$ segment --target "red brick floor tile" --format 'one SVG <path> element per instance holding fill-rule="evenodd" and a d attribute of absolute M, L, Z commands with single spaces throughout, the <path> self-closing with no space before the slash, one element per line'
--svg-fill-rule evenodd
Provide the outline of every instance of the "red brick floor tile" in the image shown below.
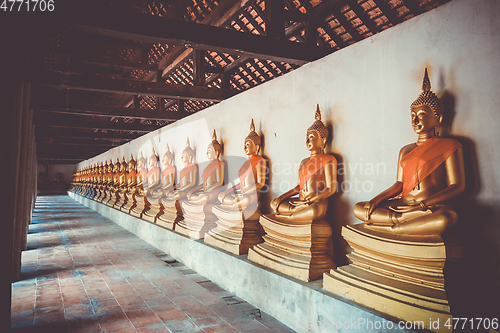
<path fill-rule="evenodd" d="M 124 320 L 120 320 L 105 322 L 100 322 L 100 324 L 102 331 L 106 333 L 109 332 L 124 332 L 122 333 L 131 332 L 136 332 L 135 329 L 131 323 L 128 319 Z"/>
<path fill-rule="evenodd" d="M 215 326 L 212 326 L 204 328 L 203 329 L 204 332 L 209 333 L 238 333 L 238 331 L 233 327 L 229 325 L 219 325 Z"/>
<path fill-rule="evenodd" d="M 157 316 L 153 310 L 146 308 L 148 309 L 132 310 L 125 311 L 127 316 L 132 323 L 135 328 L 144 327 L 155 324 L 163 324 L 162 320 Z"/>
<path fill-rule="evenodd" d="M 175 321 L 188 320 L 188 317 L 183 311 L 176 307 L 172 308 L 166 309 L 155 308 L 153 309 L 154 311 L 163 322 L 166 323 L 170 321 Z"/>
<path fill-rule="evenodd" d="M 154 324 L 144 327 L 136 328 L 137 333 L 171 333 L 171 331 L 163 324 Z"/>
<path fill-rule="evenodd" d="M 203 318 L 216 316 L 216 314 L 207 307 L 203 305 L 194 305 L 190 307 L 189 307 L 183 311 L 191 318 Z"/>
<path fill-rule="evenodd" d="M 253 319 L 246 319 L 248 320 L 230 321 L 229 320 L 230 325 L 234 327 L 238 330 L 242 332 L 252 331 L 263 330 L 267 330 L 268 328 L 259 322 Z"/>
<path fill-rule="evenodd" d="M 209 316 L 211 317 L 199 318 L 191 318 L 192 321 L 199 327 L 203 329 L 203 328 L 213 326 L 223 325 L 227 325 L 228 323 L 221 318 L 217 316 Z"/>
<path fill-rule="evenodd" d="M 165 296 L 164 296 L 149 300 L 145 300 L 149 307 L 154 308 L 158 307 L 159 308 L 164 308 L 176 307 L 176 306 L 171 299 Z"/>
<path fill-rule="evenodd" d="M 188 332 L 192 333 L 196 332 L 200 332 L 201 329 L 195 325 L 192 321 L 188 320 L 184 320 L 180 321 L 170 321 L 165 323 L 165 324 L 168 328 L 170 330 L 174 333 L 179 332 Z"/>

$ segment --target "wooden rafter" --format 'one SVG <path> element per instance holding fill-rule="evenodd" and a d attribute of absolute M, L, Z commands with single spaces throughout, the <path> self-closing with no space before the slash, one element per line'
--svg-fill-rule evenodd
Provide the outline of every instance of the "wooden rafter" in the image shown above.
<path fill-rule="evenodd" d="M 179 84 L 168 84 L 156 82 L 147 82 L 135 80 L 115 79 L 100 77 L 80 75 L 62 75 L 51 73 L 43 73 L 45 74 L 36 76 L 32 79 L 37 85 L 61 89 L 72 89 L 99 92 L 116 93 L 136 95 L 143 95 L 166 98 L 220 101 L 233 96 L 236 92 L 224 89 L 212 88 L 197 86 L 197 87 Z"/>

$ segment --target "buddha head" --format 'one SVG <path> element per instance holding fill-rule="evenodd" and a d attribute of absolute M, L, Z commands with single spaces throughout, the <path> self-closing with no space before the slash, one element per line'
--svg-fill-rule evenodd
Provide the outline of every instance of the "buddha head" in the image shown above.
<path fill-rule="evenodd" d="M 158 167 L 159 157 L 156 153 L 156 152 L 153 146 L 151 157 L 150 155 L 149 161 L 149 165 L 151 168 Z"/>
<path fill-rule="evenodd" d="M 186 164 L 191 163 L 194 158 L 194 150 L 190 147 L 190 143 L 189 138 L 187 138 L 186 147 L 183 151 L 181 157 L 182 160 L 184 164 Z"/>
<path fill-rule="evenodd" d="M 438 135 L 443 118 L 443 109 L 444 109 L 442 101 L 431 91 L 431 86 L 427 70 L 425 69 L 424 77 L 422 87 L 422 92 L 416 100 L 411 105 L 412 127 L 417 134 L 434 134 Z"/>
<path fill-rule="evenodd" d="M 129 172 L 131 171 L 135 171 L 136 169 L 136 161 L 134 159 L 132 154 L 131 153 L 131 157 L 128 163 Z"/>
<path fill-rule="evenodd" d="M 141 150 L 140 155 L 137 161 L 137 167 L 139 170 L 145 168 L 146 164 L 146 160 L 143 155 L 142 151 Z"/>
<path fill-rule="evenodd" d="M 114 172 L 116 173 L 120 171 L 121 164 L 120 163 L 119 158 L 117 158 L 117 160 L 114 166 Z"/>
<path fill-rule="evenodd" d="M 106 160 L 103 166 L 103 173 L 107 173 L 108 171 L 108 164 Z"/>
<path fill-rule="evenodd" d="M 306 140 L 306 145 L 309 151 L 318 151 L 323 152 L 328 136 L 328 129 L 321 120 L 321 115 L 318 103 L 315 115 L 315 122 L 307 129 Z"/>
<path fill-rule="evenodd" d="M 249 156 L 251 156 L 258 155 L 260 150 L 261 142 L 261 138 L 255 131 L 255 127 L 253 119 L 252 119 L 250 127 L 250 132 L 246 138 L 245 139 L 244 147 L 245 153 Z"/>
<path fill-rule="evenodd" d="M 213 160 L 218 159 L 222 152 L 222 148 L 220 144 L 217 140 L 217 139 L 215 128 L 212 137 L 212 141 L 209 145 L 207 149 L 207 155 L 208 159 Z"/>
<path fill-rule="evenodd" d="M 122 161 L 120 165 L 120 172 L 125 172 L 127 168 L 127 164 L 124 157 L 122 157 Z"/>
<path fill-rule="evenodd" d="M 171 165 L 171 163 L 173 159 L 173 153 L 170 151 L 169 146 L 167 143 L 167 148 L 166 152 L 163 156 L 163 164 L 166 166 Z"/>
<path fill-rule="evenodd" d="M 108 165 L 108 173 L 112 173 L 113 171 L 113 163 L 111 159 L 110 160 L 110 161 Z"/>

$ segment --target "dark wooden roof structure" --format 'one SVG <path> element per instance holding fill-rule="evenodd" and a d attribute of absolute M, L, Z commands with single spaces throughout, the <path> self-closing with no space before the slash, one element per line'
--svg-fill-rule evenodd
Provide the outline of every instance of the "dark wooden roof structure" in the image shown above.
<path fill-rule="evenodd" d="M 97 2 L 81 1 L 79 7 L 50 19 L 43 18 L 30 32 L 29 47 L 26 51 L 26 67 L 31 83 L 31 107 L 34 111 L 38 163 L 77 163 L 217 103 L 238 93 L 285 74 L 301 66 L 366 38 L 447 2 L 438 0 L 102 0 Z"/>

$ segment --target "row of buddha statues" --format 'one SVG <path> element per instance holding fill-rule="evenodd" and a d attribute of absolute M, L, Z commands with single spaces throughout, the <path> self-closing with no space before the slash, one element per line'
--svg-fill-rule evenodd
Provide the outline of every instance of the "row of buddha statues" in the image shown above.
<path fill-rule="evenodd" d="M 261 138 L 255 131 L 253 119 L 249 134 L 244 141 L 244 149 L 248 159 L 238 171 L 239 183 L 232 187 L 224 188 L 224 164 L 220 159 L 223 150 L 214 133 L 206 154 L 210 161 L 201 174 L 202 183 L 197 184 L 197 166 L 193 163 L 194 153 L 188 140 L 181 158 L 184 165 L 176 182 L 173 155 L 168 146 L 162 160 L 165 169 L 160 170 L 159 158 L 154 149 L 148 161 L 149 170 L 142 152 L 136 163 L 132 155 L 127 165 L 125 160 L 96 165 L 76 172 L 73 182 L 73 191 L 130 214 L 239 255 L 248 253 L 249 260 L 301 280 L 309 281 L 324 277 L 325 288 L 373 308 L 381 302 L 394 311 L 407 311 L 399 316 L 409 318 L 415 313 L 414 306 L 427 311 L 450 315 L 444 291 L 443 267 L 446 260 L 459 259 L 459 250 L 451 251 L 447 247 L 458 249 L 453 242 L 444 243 L 442 236 L 457 223 L 457 215 L 448 202 L 463 191 L 466 184 L 462 148 L 458 141 L 440 136 L 440 129 L 443 119 L 443 103 L 431 90 L 430 80 L 425 69 L 421 95 L 410 106 L 412 128 L 418 136 L 417 141 L 403 147 L 399 153 L 396 183 L 369 201 L 357 203 L 354 207 L 354 215 L 364 223 L 342 228 L 342 235 L 351 247 L 348 264 L 337 268 L 332 258 L 332 221 L 326 220 L 329 198 L 337 191 L 337 162 L 334 156 L 324 153 L 329 131 L 322 121 L 318 105 L 314 123 L 306 130 L 306 145 L 310 155 L 299 164 L 298 185 L 272 200 L 269 207 L 276 213 L 261 215 L 259 204 L 260 193 L 266 182 L 267 162 L 260 154 Z M 364 297 L 365 293 L 371 293 L 375 287 L 377 297 Z M 373 305 L 369 299 L 377 299 Z"/>

